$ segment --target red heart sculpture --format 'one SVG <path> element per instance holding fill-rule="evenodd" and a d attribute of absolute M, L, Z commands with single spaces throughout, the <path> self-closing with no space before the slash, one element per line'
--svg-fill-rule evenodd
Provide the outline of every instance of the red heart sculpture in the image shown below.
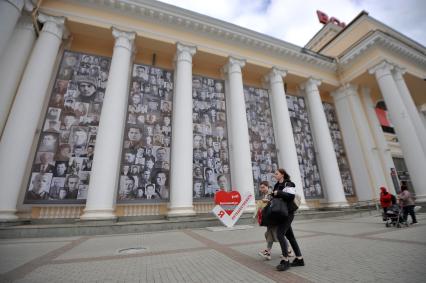
<path fill-rule="evenodd" d="M 235 208 L 241 201 L 241 196 L 239 192 L 237 191 L 229 191 L 231 192 L 223 191 L 217 191 L 214 198 L 215 204 L 219 205 L 225 210 L 228 215 L 231 215 Z"/>

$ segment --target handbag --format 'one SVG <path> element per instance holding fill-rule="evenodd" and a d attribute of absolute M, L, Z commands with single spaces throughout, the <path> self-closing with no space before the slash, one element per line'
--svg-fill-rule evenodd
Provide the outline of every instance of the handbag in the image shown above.
<path fill-rule="evenodd" d="M 269 226 L 275 224 L 272 222 L 271 215 L 271 207 L 269 202 L 261 211 L 261 219 L 259 223 L 260 226 Z"/>
<path fill-rule="evenodd" d="M 283 199 L 279 198 L 273 198 L 270 203 L 271 211 L 271 217 L 275 218 L 276 219 L 281 219 L 287 217 L 288 217 L 289 214 L 287 204 Z"/>

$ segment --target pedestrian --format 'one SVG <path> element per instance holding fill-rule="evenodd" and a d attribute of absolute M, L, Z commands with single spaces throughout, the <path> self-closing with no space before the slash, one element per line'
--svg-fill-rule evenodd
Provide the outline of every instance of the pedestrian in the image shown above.
<path fill-rule="evenodd" d="M 280 218 L 277 225 L 277 237 L 280 244 L 281 249 L 283 258 L 278 266 L 276 267 L 278 271 L 284 271 L 290 268 L 290 266 L 304 266 L 304 260 L 300 251 L 298 244 L 296 240 L 292 229 L 291 224 L 294 218 L 294 213 L 295 209 L 293 203 L 295 196 L 296 191 L 295 184 L 291 182 L 290 177 L 284 169 L 279 168 L 274 175 L 277 182 L 274 186 L 273 193 L 273 197 L 282 199 L 286 203 L 288 210 L 288 216 Z M 291 245 L 295 253 L 296 257 L 290 265 L 289 259 L 288 248 L 285 238 L 286 236 Z"/>
<path fill-rule="evenodd" d="M 380 190 L 381 190 L 380 195 L 380 202 L 381 206 L 383 209 L 383 221 L 386 221 L 387 219 L 387 218 L 386 214 L 389 207 L 391 207 L 392 203 L 392 194 L 388 193 L 386 188 L 385 187 L 381 187 Z"/>
<path fill-rule="evenodd" d="M 277 237 L 277 226 L 273 225 L 268 225 L 265 233 L 265 237 L 267 244 L 266 249 L 259 252 L 259 255 L 267 260 L 271 260 L 271 250 L 274 242 L 278 242 Z M 256 211 L 254 217 L 256 218 L 260 216 L 262 210 L 270 201 L 272 197 L 271 195 L 271 191 L 269 188 L 269 183 L 266 181 L 261 181 L 259 189 L 262 199 L 256 202 Z"/>
<path fill-rule="evenodd" d="M 416 219 L 414 208 L 415 207 L 415 203 L 414 198 L 410 192 L 409 193 L 408 187 L 405 182 L 402 182 L 401 187 L 401 192 L 398 196 L 399 199 L 403 209 L 403 217 L 404 221 L 408 224 L 407 219 L 408 221 L 408 215 L 409 213 L 412 219 L 412 224 L 414 224 L 418 223 Z"/>

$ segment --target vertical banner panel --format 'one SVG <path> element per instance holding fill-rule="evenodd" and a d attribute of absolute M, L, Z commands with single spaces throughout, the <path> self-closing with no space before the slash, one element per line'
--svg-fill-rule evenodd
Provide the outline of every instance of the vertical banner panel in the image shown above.
<path fill-rule="evenodd" d="M 126 123 L 124 134 L 120 179 L 117 198 L 117 202 L 122 203 L 147 202 L 156 202 L 167 201 L 170 195 L 169 178 L 170 163 L 171 123 L 173 100 L 173 72 L 155 67 L 146 65 L 134 64 L 128 101 L 128 107 Z"/>
<path fill-rule="evenodd" d="M 259 197 L 259 187 L 261 181 L 268 181 L 270 186 L 274 185 L 276 181 L 274 177 L 274 173 L 278 168 L 278 161 L 271 115 L 269 100 L 269 95 L 268 90 L 251 87 L 244 87 L 244 91 L 250 140 L 250 145 L 252 165 L 255 196 Z"/>
<path fill-rule="evenodd" d="M 227 130 L 226 121 L 226 109 L 224 89 L 224 81 L 215 79 L 198 76 L 193 76 L 193 143 L 194 147 L 193 164 L 193 198 L 198 199 L 213 198 L 216 191 L 220 190 L 231 191 L 231 186 Z"/>
<path fill-rule="evenodd" d="M 80 53 L 65 51 L 57 74 L 45 117 L 34 160 L 25 198 L 25 203 L 84 203 L 86 199 L 92 163 L 95 150 L 95 144 L 104 95 L 110 68 L 111 59 L 105 57 Z"/>

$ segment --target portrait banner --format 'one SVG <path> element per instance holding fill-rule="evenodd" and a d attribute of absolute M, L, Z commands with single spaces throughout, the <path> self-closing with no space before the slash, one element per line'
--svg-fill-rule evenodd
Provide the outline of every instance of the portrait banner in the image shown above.
<path fill-rule="evenodd" d="M 274 173 L 278 168 L 277 150 L 276 150 L 273 126 L 269 100 L 269 94 L 267 90 L 263 89 L 245 86 L 244 91 L 247 119 L 249 132 L 251 156 L 253 175 L 255 197 L 259 198 L 259 192 L 260 182 L 268 180 L 269 186 L 273 186 L 276 181 L 274 175 Z"/>
<path fill-rule="evenodd" d="M 62 58 L 49 101 L 40 136 L 35 156 L 24 202 L 29 203 L 84 203 L 86 199 L 95 147 L 98 126 L 108 78 L 111 59 L 105 57 L 80 53 L 69 51 L 65 51 Z"/>
<path fill-rule="evenodd" d="M 224 89 L 224 81 L 215 79 L 198 76 L 193 76 L 192 88 L 193 104 L 193 195 L 194 200 L 202 200 L 207 198 L 212 199 L 217 191 L 229 191 L 231 182 L 230 171 L 226 119 L 226 109 Z"/>
<path fill-rule="evenodd" d="M 323 191 L 320 178 L 319 169 L 317 162 L 315 153 L 316 151 L 314 145 L 307 109 L 305 103 L 305 99 L 302 97 L 287 95 L 286 98 L 291 121 L 296 148 L 300 172 L 303 184 L 303 190 L 306 199 L 316 199 L 323 198 Z"/>
<path fill-rule="evenodd" d="M 348 159 L 346 155 L 341 133 L 337 119 L 336 113 L 332 104 L 327 103 L 323 103 L 324 111 L 325 112 L 328 124 L 334 147 L 343 185 L 345 194 L 347 196 L 354 196 L 355 192 L 352 178 L 349 166 Z"/>
<path fill-rule="evenodd" d="M 117 197 L 117 202 L 122 203 L 149 202 L 159 202 L 168 201 L 170 193 L 169 182 L 171 137 L 172 131 L 173 81 L 173 75 L 172 71 L 146 65 L 134 64 L 128 100 L 127 116 L 124 134 L 121 166 L 120 179 Z"/>

